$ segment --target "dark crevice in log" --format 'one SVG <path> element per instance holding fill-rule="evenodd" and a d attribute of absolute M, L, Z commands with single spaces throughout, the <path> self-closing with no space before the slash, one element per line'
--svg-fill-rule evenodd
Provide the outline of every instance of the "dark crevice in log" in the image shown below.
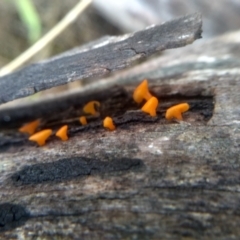
<path fill-rule="evenodd" d="M 101 106 L 99 110 L 102 118 L 109 115 L 115 117 L 122 115 L 128 111 L 133 110 L 137 110 L 143 105 L 137 105 L 132 99 L 132 95 L 134 88 L 124 88 L 119 85 L 93 93 L 79 94 L 73 94 L 69 96 L 45 101 L 15 108 L 4 109 L 0 110 L 0 129 L 4 130 L 14 128 L 19 128 L 22 124 L 41 118 L 43 119 L 43 127 L 48 126 L 50 122 L 52 127 L 55 122 L 60 122 L 60 124 L 68 123 L 63 120 L 66 120 L 84 115 L 85 115 L 81 108 L 89 101 L 95 100 L 100 102 Z M 174 86 L 168 85 L 164 85 L 160 87 L 150 87 L 150 92 L 160 100 L 159 112 L 166 111 L 166 108 L 178 103 L 186 101 L 193 105 L 192 106 L 191 111 L 203 110 L 201 106 L 196 107 L 201 103 L 205 104 L 209 103 L 211 105 L 205 107 L 206 111 L 213 112 L 213 94 L 214 90 L 204 89 L 203 87 L 196 85 L 185 85 L 181 86 L 175 85 Z M 208 96 L 203 96 L 202 92 L 209 92 Z M 90 117 L 90 121 L 96 119 L 91 117 Z M 206 119 L 207 122 L 210 119 Z"/>
<path fill-rule="evenodd" d="M 126 99 L 128 95 L 125 89 L 121 87 L 116 86 L 107 89 L 106 91 L 98 91 L 82 93 L 77 93 L 66 96 L 62 96 L 45 100 L 27 105 L 23 106 L 4 109 L 0 109 L 0 129 L 18 128 L 23 124 L 27 122 L 32 121 L 39 118 L 54 119 L 59 119 L 68 117 L 73 115 L 78 116 L 84 115 L 82 108 L 87 102 L 94 100 L 101 102 L 105 102 L 109 99 L 111 101 L 115 98 L 115 102 L 119 97 L 119 100 Z M 105 95 L 107 90 L 107 96 Z"/>
<path fill-rule="evenodd" d="M 34 143 L 27 141 L 27 136 L 23 134 L 18 133 L 16 128 L 11 128 L 24 124 L 26 120 L 35 120 L 41 116 L 42 122 L 40 129 L 52 128 L 55 132 L 61 126 L 65 124 L 69 124 L 69 137 L 73 136 L 81 132 L 94 132 L 102 128 L 102 119 L 107 116 L 112 116 L 117 127 L 124 129 L 128 129 L 133 124 L 141 123 L 158 124 L 176 124 L 176 121 L 166 121 L 165 116 L 166 109 L 178 103 L 187 102 L 190 106 L 190 110 L 184 114 L 184 120 L 192 124 L 201 124 L 205 125 L 212 117 L 214 106 L 213 96 L 203 96 L 200 94 L 206 90 L 204 88 L 200 88 L 189 96 L 185 93 L 191 86 L 170 86 L 166 85 L 162 87 L 154 87 L 150 88 L 153 95 L 159 98 L 160 102 L 157 112 L 157 117 L 153 118 L 143 113 L 140 109 L 143 104 L 139 105 L 135 103 L 132 98 L 133 88 L 111 87 L 106 96 L 105 91 L 100 91 L 93 95 L 76 96 L 78 95 L 69 96 L 65 99 L 47 102 L 28 106 L 17 109 L 9 109 L 0 111 L 1 126 L 5 129 L 1 134 L 0 143 L 0 151 L 5 151 L 11 146 L 22 147 L 32 146 Z M 82 108 L 89 100 L 96 100 L 101 102 L 100 110 L 100 117 L 87 117 L 88 121 L 88 125 L 82 127 L 79 122 L 79 117 L 84 114 Z M 7 115 L 12 121 L 4 122 Z M 57 137 L 52 136 L 49 140 L 53 140 Z M 178 89 L 177 93 L 175 89 Z"/>

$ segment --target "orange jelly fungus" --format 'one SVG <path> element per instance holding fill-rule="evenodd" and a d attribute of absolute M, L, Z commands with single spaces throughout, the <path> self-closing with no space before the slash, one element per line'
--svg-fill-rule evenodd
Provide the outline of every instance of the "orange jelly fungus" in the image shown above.
<path fill-rule="evenodd" d="M 61 139 L 63 141 L 69 140 L 68 139 L 67 131 L 68 129 L 68 125 L 65 125 L 63 126 L 57 131 L 55 135 Z"/>
<path fill-rule="evenodd" d="M 36 133 L 30 137 L 29 138 L 30 141 L 34 141 L 38 143 L 39 146 L 43 146 L 48 138 L 51 136 L 52 132 L 52 130 L 51 129 L 47 129 Z"/>
<path fill-rule="evenodd" d="M 148 81 L 145 79 L 135 90 L 133 94 L 133 98 L 136 103 L 140 103 L 145 99 L 147 101 L 153 96 L 149 93 L 148 86 Z"/>
<path fill-rule="evenodd" d="M 169 108 L 170 109 L 167 109 L 165 117 L 166 117 L 166 119 L 170 120 L 174 118 L 179 119 L 177 120 L 182 120 L 182 113 L 188 111 L 190 107 L 188 103 L 181 103 L 183 104 L 179 104 Z"/>
<path fill-rule="evenodd" d="M 79 119 L 80 123 L 83 125 L 87 125 L 87 121 L 85 116 L 81 116 Z"/>
<path fill-rule="evenodd" d="M 24 133 L 28 133 L 30 135 L 34 134 L 37 128 L 40 124 L 40 120 L 36 120 L 32 122 L 26 124 L 20 128 L 19 129 L 20 132 Z"/>
<path fill-rule="evenodd" d="M 157 116 L 156 115 L 156 110 L 158 106 L 158 102 L 159 103 L 157 98 L 155 97 L 151 97 L 144 105 L 141 109 L 143 112 L 150 114 L 153 117 Z"/>
<path fill-rule="evenodd" d="M 91 101 L 89 102 L 83 107 L 83 111 L 87 114 L 95 115 L 99 113 L 95 110 L 95 108 L 96 104 L 99 108 L 100 104 L 98 101 Z"/>
<path fill-rule="evenodd" d="M 103 122 L 103 125 L 104 127 L 109 129 L 110 130 L 115 130 L 116 127 L 115 126 L 113 122 L 112 118 L 108 117 L 106 117 Z"/>

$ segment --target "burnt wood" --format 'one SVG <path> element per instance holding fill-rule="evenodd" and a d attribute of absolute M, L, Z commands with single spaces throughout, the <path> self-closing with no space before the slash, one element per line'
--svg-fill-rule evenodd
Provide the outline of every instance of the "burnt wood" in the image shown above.
<path fill-rule="evenodd" d="M 105 79 L 100 79 L 83 89 L 77 102 L 80 110 L 86 101 L 101 97 L 101 116 L 89 120 L 89 126 L 85 127 L 70 123 L 69 141 L 63 142 L 53 136 L 44 147 L 38 147 L 34 144 L 29 144 L 27 137 L 18 133 L 12 124 L 1 130 L 0 140 L 8 143 L 0 146 L 1 153 L 0 166 L 0 212 L 4 226 L 0 226 L 0 239 L 14 239 L 18 238 L 31 239 L 41 238 L 48 239 L 186 239 L 238 239 L 240 234 L 239 226 L 240 216 L 240 107 L 240 60 L 240 48 L 239 31 L 211 40 L 202 40 L 187 47 L 173 50 L 162 56 L 153 59 Z M 160 101 L 156 118 L 151 118 L 140 111 L 140 106 L 134 104 L 131 99 L 133 89 L 145 78 L 149 79 L 149 87 L 152 94 L 158 97 Z M 183 115 L 184 122 L 166 121 L 164 117 L 165 110 L 170 106 L 180 102 L 190 102 L 191 109 Z M 102 129 L 102 117 L 112 113 L 117 129 L 112 132 Z M 42 116 L 46 120 L 49 116 L 39 102 L 29 119 L 43 111 Z M 14 121 L 24 121 L 17 108 L 8 112 L 9 116 L 14 117 Z M 19 222 L 15 220 L 12 207 L 19 209 Z M 63 112 L 67 115 L 72 111 L 66 111 L 71 104 L 77 104 L 69 95 L 70 103 Z M 54 109 L 54 101 L 49 105 L 43 102 L 44 107 Z M 30 105 L 20 109 L 27 114 Z M 54 118 L 44 124 L 57 124 Z M 108 98 L 108 90 L 112 97 Z"/>
<path fill-rule="evenodd" d="M 0 78 L 0 104 L 19 98 L 34 94 L 34 93 L 74 81 L 82 79 L 102 76 L 127 67 L 132 63 L 145 58 L 155 53 L 168 49 L 181 47 L 191 43 L 195 40 L 201 37 L 201 29 L 202 23 L 200 14 L 196 13 L 168 22 L 159 26 L 154 26 L 148 29 L 132 34 L 115 37 L 104 38 L 79 49 L 76 49 L 57 57 L 39 63 L 33 64 L 23 69 L 16 72 Z"/>

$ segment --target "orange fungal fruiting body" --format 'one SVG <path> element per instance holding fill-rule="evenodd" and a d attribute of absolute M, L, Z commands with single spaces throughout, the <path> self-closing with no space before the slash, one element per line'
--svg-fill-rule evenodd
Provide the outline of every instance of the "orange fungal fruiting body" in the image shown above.
<path fill-rule="evenodd" d="M 140 103 L 144 100 L 148 100 L 147 101 L 153 96 L 149 93 L 148 86 L 148 81 L 145 79 L 135 90 L 133 94 L 133 98 L 136 103 Z"/>
<path fill-rule="evenodd" d="M 85 116 L 81 116 L 79 119 L 80 123 L 83 125 L 87 125 L 87 121 Z"/>
<path fill-rule="evenodd" d="M 183 103 L 176 105 L 167 109 L 165 117 L 166 117 L 166 119 L 170 120 L 174 118 L 179 119 L 177 120 L 182 120 L 182 113 L 183 113 L 189 110 L 190 107 L 188 103 Z"/>
<path fill-rule="evenodd" d="M 24 133 L 28 133 L 30 135 L 34 134 L 40 123 L 40 120 L 36 120 L 31 122 L 27 124 L 26 124 L 20 128 L 19 129 L 20 132 Z"/>
<path fill-rule="evenodd" d="M 153 117 L 157 116 L 156 115 L 156 110 L 158 106 L 158 99 L 155 97 L 151 97 L 144 105 L 141 109 L 143 112 L 150 114 Z"/>
<path fill-rule="evenodd" d="M 97 115 L 99 113 L 95 110 L 95 106 L 96 104 L 99 108 L 100 107 L 100 103 L 97 101 L 91 101 L 87 103 L 83 108 L 84 113 L 93 115 Z"/>
<path fill-rule="evenodd" d="M 51 129 L 47 129 L 36 133 L 30 137 L 29 138 L 30 141 L 34 141 L 38 143 L 39 146 L 43 146 L 48 138 L 51 136 L 52 132 L 52 130 Z"/>
<path fill-rule="evenodd" d="M 104 127 L 109 129 L 110 130 L 115 130 L 116 127 L 115 126 L 113 122 L 112 118 L 108 117 L 106 117 L 103 122 L 103 125 Z"/>
<path fill-rule="evenodd" d="M 56 133 L 57 138 L 58 137 L 63 141 L 69 140 L 68 139 L 67 131 L 68 129 L 68 125 L 66 125 L 62 126 Z"/>

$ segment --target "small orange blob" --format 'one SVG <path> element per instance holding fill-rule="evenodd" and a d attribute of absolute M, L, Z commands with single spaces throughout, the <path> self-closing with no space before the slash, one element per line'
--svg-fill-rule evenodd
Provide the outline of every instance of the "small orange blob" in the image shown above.
<path fill-rule="evenodd" d="M 83 108 L 83 110 L 86 114 L 97 115 L 98 113 L 95 109 L 96 104 L 99 108 L 100 107 L 100 103 L 97 101 L 91 101 L 87 103 Z"/>
<path fill-rule="evenodd" d="M 133 94 L 133 98 L 136 103 L 141 103 L 144 99 L 148 101 L 152 96 L 149 92 L 148 87 L 148 81 L 145 79 L 135 90 Z"/>
<path fill-rule="evenodd" d="M 165 117 L 166 117 L 166 119 L 170 120 L 174 118 L 179 119 L 177 120 L 182 120 L 182 113 L 183 113 L 189 110 L 190 107 L 188 103 L 183 103 L 176 105 L 167 109 Z"/>
<path fill-rule="evenodd" d="M 32 122 L 31 122 L 27 124 L 26 124 L 20 128 L 19 129 L 20 132 L 24 133 L 28 133 L 30 135 L 34 134 L 36 130 L 40 123 L 40 120 L 36 120 Z"/>
<path fill-rule="evenodd" d="M 106 117 L 103 122 L 103 125 L 104 127 L 109 129 L 110 130 L 115 130 L 116 127 L 115 126 L 113 122 L 112 118 L 108 117 Z"/>
<path fill-rule="evenodd" d="M 87 121 L 85 116 L 81 116 L 79 119 L 80 123 L 83 125 L 87 125 Z"/>
<path fill-rule="evenodd" d="M 157 116 L 156 115 L 156 110 L 158 106 L 158 102 L 159 103 L 157 98 L 155 97 L 151 97 L 144 105 L 141 109 L 143 112 L 150 114 L 153 117 Z"/>
<path fill-rule="evenodd" d="M 39 146 L 43 146 L 48 138 L 51 136 L 52 132 L 52 130 L 51 129 L 47 129 L 36 133 L 30 137 L 29 138 L 30 141 L 34 141 L 38 143 Z"/>
<path fill-rule="evenodd" d="M 57 131 L 55 135 L 61 139 L 63 141 L 69 140 L 68 139 L 67 133 L 68 127 L 68 125 L 65 125 L 63 126 Z"/>

